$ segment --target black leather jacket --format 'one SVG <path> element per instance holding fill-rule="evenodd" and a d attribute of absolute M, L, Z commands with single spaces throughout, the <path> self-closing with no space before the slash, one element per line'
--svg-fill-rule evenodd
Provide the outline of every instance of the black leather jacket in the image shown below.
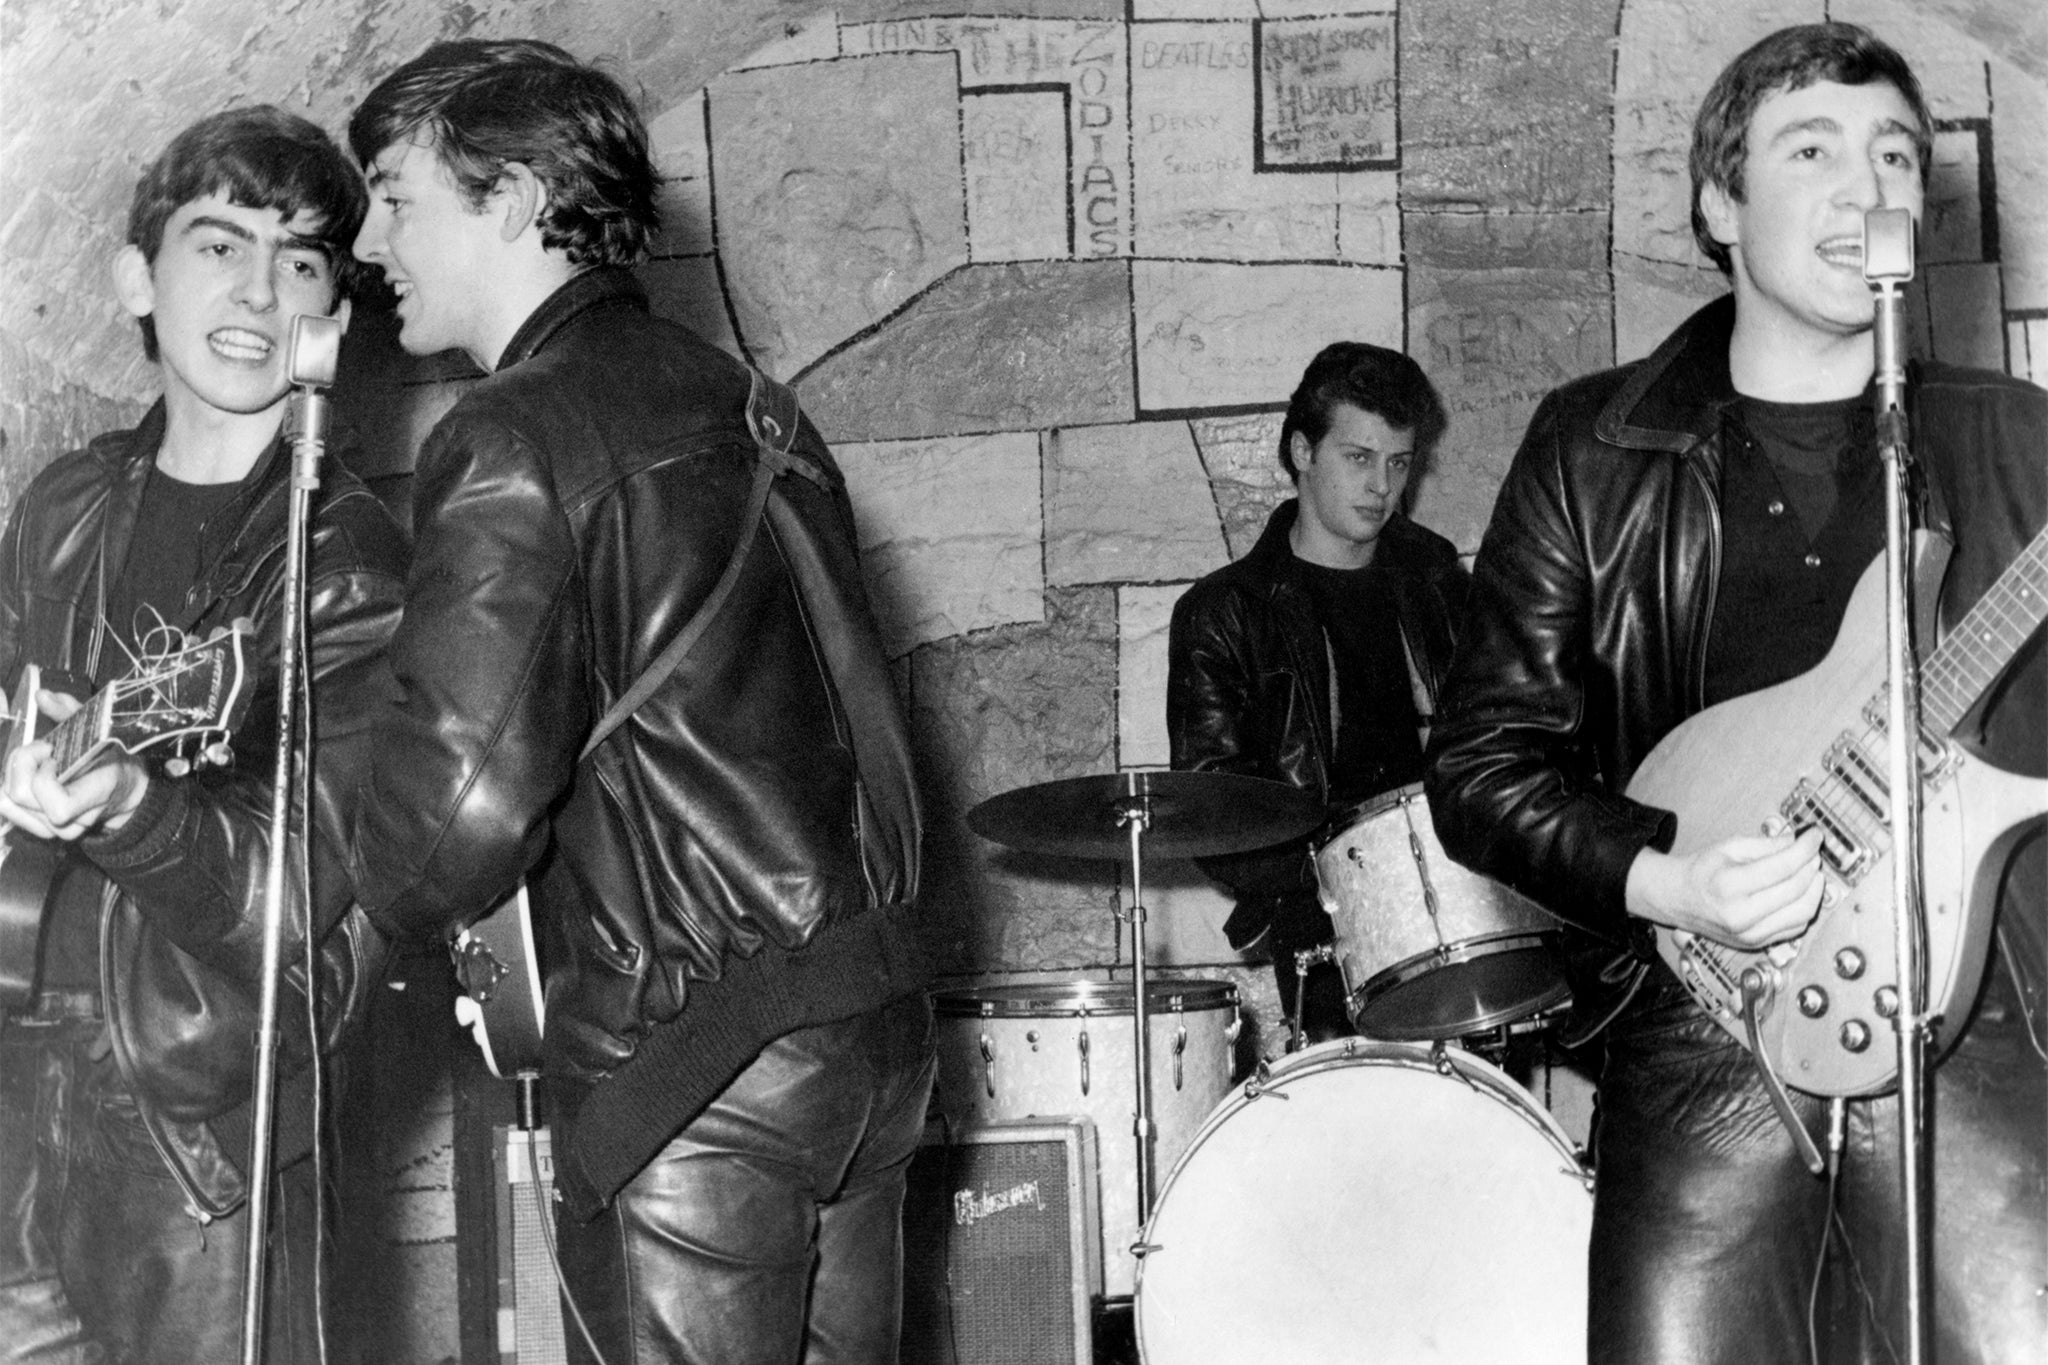
<path fill-rule="evenodd" d="M 228 766 L 153 782 L 143 804 L 117 834 L 89 836 L 75 846 L 106 878 L 101 935 L 102 998 L 115 1057 L 162 1155 L 202 1214 L 221 1214 L 239 1203 L 253 1053 L 277 713 L 279 627 L 290 462 L 282 440 L 266 454 L 249 486 L 200 528 L 206 566 L 177 624 L 198 635 L 242 617 L 255 625 L 246 656 L 254 691 Z M 372 719 L 391 693 L 382 650 L 400 611 L 406 560 L 405 537 L 379 502 L 343 466 L 345 435 L 324 468 L 309 541 L 307 667 L 312 679 L 317 760 L 310 774 L 316 835 L 305 859 L 287 858 L 290 915 L 284 961 L 301 963 L 308 888 L 300 868 L 310 866 L 313 911 L 321 931 L 323 1022 L 330 1046 L 376 980 L 384 944 L 354 907 L 346 866 L 348 810 Z M 105 602 L 125 553 L 165 422 L 160 402 L 135 430 L 107 434 L 42 470 L 15 507 L 0 549 L 0 671 L 11 686 L 25 662 L 87 678 L 105 650 Z M 293 967 L 283 1012 L 287 1044 L 303 1056 L 303 968 Z M 295 1145 L 285 1134 L 302 1120 L 280 1097 L 280 1155 Z"/>
<path fill-rule="evenodd" d="M 1299 504 L 1291 499 L 1277 507 L 1250 553 L 1193 584 L 1176 603 L 1171 619 L 1167 714 L 1173 769 L 1236 773 L 1279 781 L 1329 800 L 1333 749 L 1332 656 L 1288 542 Z M 1405 647 L 1433 709 L 1450 661 L 1469 578 L 1449 541 L 1396 512 L 1381 531 L 1373 563 L 1392 593 Z M 1282 849 L 1200 860 L 1202 868 L 1236 894 L 1237 908 L 1224 928 L 1233 945 L 1242 947 L 1266 930 L 1279 900 L 1314 896 L 1313 868 L 1301 844 Z"/>
<path fill-rule="evenodd" d="M 1700 310 L 1646 360 L 1564 385 L 1539 406 L 1505 481 L 1476 565 L 1470 612 L 1431 745 L 1427 787 L 1437 833 L 1453 858 L 1518 888 L 1607 946 L 1583 955 L 1573 984 L 1582 1009 L 1597 1009 L 1630 961 L 1655 961 L 1655 933 L 1625 912 L 1626 873 L 1640 849 L 1670 845 L 1673 816 L 1620 795 L 1637 765 L 1668 731 L 1703 708 L 1705 655 L 1721 561 L 1719 499 L 1725 415 L 1736 400 L 1727 362 L 1734 303 L 1726 297 Z M 1930 365 L 1914 369 L 1908 403 L 1916 453 L 1930 476 L 1925 505 L 1935 524 L 1961 530 L 1940 599 L 1945 620 L 1965 612 L 2042 524 L 2048 475 L 2048 392 L 2000 375 Z M 1988 712 L 1984 742 L 2005 768 L 2043 772 L 2044 662 L 2037 646 L 2015 671 Z"/>
<path fill-rule="evenodd" d="M 404 700 L 389 716 L 355 842 L 365 906 L 394 933 L 441 936 L 474 919 L 527 875 L 546 964 L 546 1065 L 551 1076 L 618 1087 L 651 1036 L 675 1024 L 739 964 L 807 962 L 815 1002 L 847 937 L 905 923 L 917 891 L 921 819 L 904 722 L 858 571 L 850 506 L 829 452 L 806 421 L 793 450 L 820 478 L 785 476 L 731 593 L 678 670 L 585 762 L 578 752 L 603 711 L 632 685 L 708 595 L 735 550 L 757 454 L 744 419 L 748 371 L 685 329 L 654 317 L 630 272 L 598 268 L 571 279 L 527 319 L 492 375 L 466 393 L 424 443 L 415 479 L 415 570 L 393 657 Z M 852 988 L 866 1009 L 903 990 L 902 979 L 877 975 Z M 749 989 L 777 990 L 764 972 Z"/>

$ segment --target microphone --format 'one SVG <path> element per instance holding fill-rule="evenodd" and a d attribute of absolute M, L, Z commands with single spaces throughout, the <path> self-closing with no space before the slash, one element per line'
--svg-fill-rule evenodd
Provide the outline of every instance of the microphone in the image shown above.
<path fill-rule="evenodd" d="M 335 382 L 343 327 L 339 318 L 314 314 L 299 314 L 294 316 L 287 360 L 287 377 L 293 388 L 290 402 L 288 432 L 297 461 L 294 479 L 317 485 L 317 466 L 325 447 L 330 411 L 324 391 Z"/>
<path fill-rule="evenodd" d="M 1878 387 L 1876 410 L 1881 424 L 1890 416 L 1903 423 L 1906 340 L 1902 287 L 1915 274 L 1914 225 L 1910 210 L 1902 208 L 1876 208 L 1867 211 L 1864 218 L 1863 273 L 1875 296 L 1874 332 L 1875 372 Z"/>

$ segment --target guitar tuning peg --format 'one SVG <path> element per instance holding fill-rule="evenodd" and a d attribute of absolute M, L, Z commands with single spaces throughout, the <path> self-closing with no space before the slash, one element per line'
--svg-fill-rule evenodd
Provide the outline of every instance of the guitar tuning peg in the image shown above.
<path fill-rule="evenodd" d="M 219 740 L 205 746 L 201 753 L 206 762 L 215 766 L 224 767 L 232 763 L 232 752 L 230 744 L 224 740 Z"/>
<path fill-rule="evenodd" d="M 187 759 L 179 756 L 174 756 L 165 760 L 164 769 L 167 775 L 174 779 L 184 777 L 191 771 L 192 765 Z"/>

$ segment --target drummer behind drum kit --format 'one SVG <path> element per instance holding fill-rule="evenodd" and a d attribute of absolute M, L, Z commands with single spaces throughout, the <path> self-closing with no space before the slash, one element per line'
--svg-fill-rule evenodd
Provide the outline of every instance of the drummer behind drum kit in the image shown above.
<path fill-rule="evenodd" d="M 1526 899 L 1449 861 L 1436 841 L 1419 786 L 1373 800 L 1314 855 L 1324 905 L 1337 927 L 1335 944 L 1314 954 L 1339 966 L 1357 1037 L 1326 1042 L 1264 1063 L 1232 1089 L 1231 1061 L 1241 1022 L 1236 986 L 1206 979 L 1146 980 L 1143 859 L 1239 853 L 1307 837 L 1324 819 L 1312 796 L 1278 783 L 1231 774 L 1139 771 L 1051 782 L 1002 794 L 972 809 L 967 822 L 981 836 L 1024 851 L 1130 862 L 1133 979 L 939 990 L 940 1106 L 949 1122 L 976 1126 L 1063 1115 L 1093 1120 L 1099 1137 L 1103 1293 L 1112 1303 L 1131 1298 L 1140 1355 L 1150 1365 L 1219 1361 L 1540 1362 L 1583 1361 L 1591 1180 L 1569 1136 L 1538 1100 L 1485 1055 L 1513 1034 L 1555 1017 L 1568 997 L 1546 947 L 1556 922 Z"/>

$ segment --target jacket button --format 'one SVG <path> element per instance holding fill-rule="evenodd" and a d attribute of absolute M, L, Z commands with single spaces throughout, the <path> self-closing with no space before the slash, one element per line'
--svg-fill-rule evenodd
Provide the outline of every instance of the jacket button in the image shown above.
<path fill-rule="evenodd" d="M 1782 516 L 1786 509 L 1786 504 L 1781 500 L 1774 500 L 1767 505 L 1767 512 L 1772 516 Z"/>
<path fill-rule="evenodd" d="M 1810 568 L 1816 568 L 1820 566 L 1821 562 L 1821 558 L 1817 553 L 1809 552 L 1805 557 L 1805 564 Z"/>

